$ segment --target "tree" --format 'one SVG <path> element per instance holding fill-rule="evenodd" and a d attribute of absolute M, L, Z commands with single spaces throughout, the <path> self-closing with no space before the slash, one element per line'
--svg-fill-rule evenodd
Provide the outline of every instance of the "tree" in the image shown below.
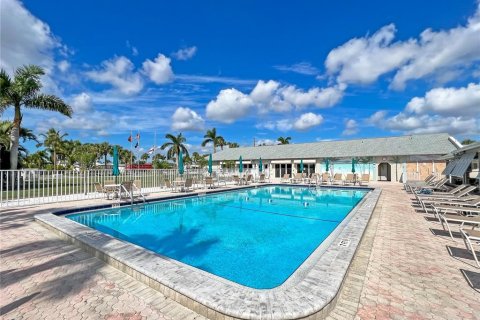
<path fill-rule="evenodd" d="M 0 168 L 8 169 L 8 162 L 10 157 L 11 144 L 10 137 L 11 131 L 13 127 L 13 122 L 9 121 L 0 121 Z M 21 138 L 22 142 L 30 141 L 34 141 L 38 143 L 38 139 L 32 130 L 22 127 L 21 126 L 19 134 L 19 138 Z M 18 151 L 19 153 L 18 158 L 23 158 L 27 156 L 28 152 L 26 148 L 19 144 Z M 2 159 L 6 160 L 6 164 L 2 165 L 3 162 Z"/>
<path fill-rule="evenodd" d="M 57 153 L 65 154 L 62 150 L 63 142 L 64 142 L 63 138 L 68 135 L 67 133 L 61 134 L 59 129 L 58 131 L 53 128 L 51 128 L 44 134 L 40 135 L 44 137 L 44 141 L 43 144 L 47 149 L 49 152 L 52 159 L 54 171 L 55 170 L 57 169 Z"/>
<path fill-rule="evenodd" d="M 165 156 L 161 154 L 155 154 L 152 159 L 152 164 L 155 169 L 167 169 L 171 168 L 171 164 L 167 161 Z"/>
<path fill-rule="evenodd" d="M 29 168 L 31 168 L 44 169 L 48 162 L 48 156 L 47 152 L 43 150 L 40 150 L 32 154 L 27 155 L 22 161 L 22 166 Z"/>
<path fill-rule="evenodd" d="M 181 133 L 176 136 L 175 136 L 171 134 L 166 134 L 165 138 L 171 141 L 169 141 L 165 143 L 161 146 L 161 150 L 164 150 L 168 148 L 167 155 L 167 159 L 176 159 L 176 164 L 178 168 L 178 156 L 181 150 L 185 156 L 188 156 L 189 154 L 185 144 L 186 143 L 186 139 Z"/>
<path fill-rule="evenodd" d="M 72 168 L 74 164 L 78 162 L 76 158 L 76 153 L 77 149 L 83 144 L 78 140 L 66 140 L 62 142 L 62 144 L 61 149 L 63 153 L 66 163 L 66 167 L 68 168 Z"/>
<path fill-rule="evenodd" d="M 234 142 L 229 142 L 228 144 L 229 148 L 238 148 L 239 146 L 239 144 Z"/>
<path fill-rule="evenodd" d="M 460 143 L 463 145 L 468 145 L 476 142 L 475 140 L 469 139 L 465 139 Z"/>
<path fill-rule="evenodd" d="M 291 138 L 292 137 L 280 137 L 276 140 L 279 142 L 281 142 L 279 143 L 283 145 L 287 144 L 290 144 Z"/>
<path fill-rule="evenodd" d="M 145 153 L 141 155 L 140 160 L 140 164 L 144 164 L 147 163 L 148 160 L 150 156 L 148 153 Z"/>
<path fill-rule="evenodd" d="M 22 118 L 22 108 L 30 108 L 46 110 L 58 112 L 71 118 L 73 112 L 71 107 L 58 97 L 41 93 L 40 92 L 42 85 L 40 77 L 46 73 L 41 67 L 33 65 L 29 65 L 20 67 L 15 71 L 13 81 L 4 69 L 0 69 L 0 113 L 10 106 L 14 107 L 14 115 L 13 126 L 10 135 L 10 163 L 11 169 L 17 169 L 18 163 L 19 138 Z"/>
<path fill-rule="evenodd" d="M 94 144 L 84 144 L 80 146 L 75 150 L 75 157 L 82 170 L 87 170 L 92 168 L 95 167 L 96 161 L 97 160 L 96 147 Z"/>
<path fill-rule="evenodd" d="M 217 146 L 220 146 L 223 151 L 223 146 L 227 145 L 225 140 L 222 136 L 218 136 L 216 130 L 216 128 L 214 128 L 210 130 L 207 130 L 207 132 L 204 136 L 204 140 L 201 145 L 204 147 L 208 144 L 211 143 L 213 144 L 213 151 L 215 154 Z"/>
<path fill-rule="evenodd" d="M 96 145 L 97 153 L 98 151 L 99 156 L 103 156 L 104 164 L 104 168 L 106 168 L 107 164 L 107 158 L 108 154 L 113 153 L 113 149 L 111 145 L 107 142 L 103 142 Z"/>
<path fill-rule="evenodd" d="M 192 157 L 193 163 L 201 168 L 203 168 L 208 165 L 208 161 L 205 156 L 200 155 L 198 152 L 194 152 L 192 155 Z"/>

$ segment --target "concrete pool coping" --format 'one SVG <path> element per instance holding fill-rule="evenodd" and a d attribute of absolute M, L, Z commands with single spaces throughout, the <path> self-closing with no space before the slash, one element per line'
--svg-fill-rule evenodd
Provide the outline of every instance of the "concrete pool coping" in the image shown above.
<path fill-rule="evenodd" d="M 88 252 L 191 309 L 212 319 L 278 319 L 323 318 L 335 304 L 335 299 L 382 190 L 368 188 L 369 192 L 332 233 L 281 286 L 271 289 L 255 289 L 243 286 L 169 258 L 157 254 L 130 243 L 119 240 L 108 235 L 51 213 L 34 216 L 37 221 L 63 238 L 78 245 Z M 197 196 L 193 192 L 187 196 Z"/>

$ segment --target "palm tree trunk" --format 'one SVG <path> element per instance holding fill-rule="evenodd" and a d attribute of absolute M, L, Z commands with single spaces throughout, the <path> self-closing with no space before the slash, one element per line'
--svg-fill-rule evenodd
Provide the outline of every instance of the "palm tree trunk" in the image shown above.
<path fill-rule="evenodd" d="M 10 142 L 11 146 L 10 151 L 10 168 L 15 171 L 18 167 L 18 155 L 19 139 L 19 135 L 21 122 L 21 118 L 20 105 L 16 105 L 15 108 L 15 114 L 12 128 L 10 134 Z"/>
<path fill-rule="evenodd" d="M 54 146 L 54 153 L 53 157 L 54 165 L 54 170 L 56 170 L 56 149 Z"/>
<path fill-rule="evenodd" d="M 105 153 L 104 156 L 104 167 L 106 170 L 107 164 L 107 153 Z"/>

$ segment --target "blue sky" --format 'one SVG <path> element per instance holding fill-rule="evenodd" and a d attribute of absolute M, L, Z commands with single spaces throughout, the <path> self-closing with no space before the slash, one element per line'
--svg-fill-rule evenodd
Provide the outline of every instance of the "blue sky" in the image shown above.
<path fill-rule="evenodd" d="M 400 1 L 396 2 L 374 1 L 304 1 L 281 4 L 276 1 L 80 1 L 31 1 L 1 0 L 1 66 L 9 72 L 22 64 L 35 63 L 47 68 L 45 91 L 57 94 L 73 106 L 75 113 L 72 119 L 45 112 L 25 111 L 24 125 L 38 132 L 54 127 L 68 133 L 70 138 L 91 142 L 107 141 L 126 146 L 130 130 L 141 133 L 141 146 L 146 149 L 152 145 L 155 130 L 159 145 L 165 133 L 184 133 L 193 151 L 209 151 L 199 147 L 206 129 L 214 127 L 228 141 L 251 146 L 253 139 L 265 143 L 272 143 L 280 136 L 291 136 L 293 142 L 371 137 L 436 132 L 448 132 L 460 139 L 467 137 L 480 139 L 480 18 L 479 3 L 474 1 Z M 6 111 L 1 118 L 11 118 L 11 111 Z"/>

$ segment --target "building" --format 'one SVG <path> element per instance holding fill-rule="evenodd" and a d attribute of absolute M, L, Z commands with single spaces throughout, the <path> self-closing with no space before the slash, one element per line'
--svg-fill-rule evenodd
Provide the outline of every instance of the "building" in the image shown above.
<path fill-rule="evenodd" d="M 451 180 L 459 180 L 463 183 L 478 184 L 480 183 L 480 142 L 477 142 L 461 147 L 438 159 L 447 161 L 447 165 L 442 174 L 449 176 Z"/>
<path fill-rule="evenodd" d="M 266 174 L 272 178 L 281 178 L 285 173 L 294 174 L 299 170 L 300 161 L 303 160 L 305 172 L 309 174 L 313 172 L 318 173 L 325 172 L 325 160 L 329 158 L 329 172 L 334 173 L 346 173 L 351 172 L 352 157 L 358 161 L 356 168 L 356 173 L 370 173 L 370 180 L 400 181 L 422 179 L 432 173 L 442 173 L 446 167 L 446 160 L 439 158 L 458 149 L 463 146 L 454 138 L 445 133 L 437 134 L 424 134 L 393 137 L 332 141 L 266 146 L 231 148 L 213 154 L 213 163 L 218 167 L 222 167 L 234 161 L 237 168 L 242 155 L 244 170 L 258 172 L 258 164 L 261 157 Z"/>

